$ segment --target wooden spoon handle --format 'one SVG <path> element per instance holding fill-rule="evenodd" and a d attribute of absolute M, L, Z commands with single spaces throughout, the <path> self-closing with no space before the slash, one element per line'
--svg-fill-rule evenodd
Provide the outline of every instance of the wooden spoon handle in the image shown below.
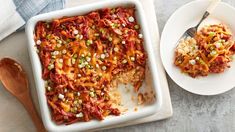
<path fill-rule="evenodd" d="M 24 106 L 28 112 L 32 119 L 35 125 L 38 132 L 46 132 L 46 130 L 37 112 L 35 107 L 29 94 L 25 94 L 19 98 L 21 102 Z"/>

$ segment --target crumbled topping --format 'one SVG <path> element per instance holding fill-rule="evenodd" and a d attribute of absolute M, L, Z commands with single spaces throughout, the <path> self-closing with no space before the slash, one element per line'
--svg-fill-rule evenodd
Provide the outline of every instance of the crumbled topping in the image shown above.
<path fill-rule="evenodd" d="M 123 39 L 122 44 L 126 44 L 126 43 Z"/>
<path fill-rule="evenodd" d="M 83 113 L 81 112 L 78 114 L 76 114 L 76 117 L 79 118 L 83 117 Z"/>
<path fill-rule="evenodd" d="M 119 48 L 118 50 L 118 47 L 115 47 L 114 50 L 116 52 L 118 52 Z"/>
<path fill-rule="evenodd" d="M 66 54 L 67 53 L 66 49 L 63 49 L 62 52 L 62 54 Z"/>
<path fill-rule="evenodd" d="M 130 57 L 131 61 L 135 61 L 135 57 Z"/>
<path fill-rule="evenodd" d="M 76 36 L 78 34 L 78 30 L 74 30 L 73 32 Z"/>
<path fill-rule="evenodd" d="M 106 55 L 105 54 L 101 54 L 100 58 L 103 59 L 105 59 Z"/>
<path fill-rule="evenodd" d="M 42 44 L 41 43 L 41 40 L 37 40 L 36 43 L 38 45 Z"/>
<path fill-rule="evenodd" d="M 127 60 L 125 58 L 122 62 L 123 64 L 127 63 Z"/>
<path fill-rule="evenodd" d="M 81 77 L 81 74 L 78 74 L 78 77 Z"/>
<path fill-rule="evenodd" d="M 135 21 L 134 17 L 130 16 L 128 19 L 129 22 L 134 22 Z"/>
<path fill-rule="evenodd" d="M 143 35 L 141 34 L 138 35 L 139 38 L 143 38 Z"/>
<path fill-rule="evenodd" d="M 106 70 L 108 68 L 106 66 L 102 66 L 102 70 Z"/>
<path fill-rule="evenodd" d="M 59 94 L 58 97 L 59 99 L 63 100 L 64 99 L 64 95 L 63 94 Z"/>
<path fill-rule="evenodd" d="M 195 60 L 191 60 L 188 62 L 192 65 L 195 65 L 196 63 L 196 61 Z"/>

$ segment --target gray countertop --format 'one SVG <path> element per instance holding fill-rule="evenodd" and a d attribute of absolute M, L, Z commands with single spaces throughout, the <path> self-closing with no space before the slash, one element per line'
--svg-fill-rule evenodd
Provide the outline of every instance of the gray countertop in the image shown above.
<path fill-rule="evenodd" d="M 214 96 L 201 96 L 192 94 L 182 89 L 177 85 L 168 77 L 168 80 L 170 91 L 173 108 L 174 113 L 172 117 L 168 119 L 160 121 L 144 124 L 139 125 L 107 130 L 103 132 L 120 132 L 118 131 L 127 132 L 140 132 L 144 131 L 149 132 L 206 132 L 235 132 L 235 88 L 223 94 Z M 187 3 L 193 0 L 155 0 L 154 5 L 155 3 L 156 14 L 158 21 L 160 33 L 161 33 L 163 29 L 166 22 L 172 13 L 178 8 L 186 3 Z M 235 6 L 235 0 L 222 0 L 228 3 L 233 6 Z"/>
<path fill-rule="evenodd" d="M 103 132 L 147 132 L 235 132 L 235 88 L 223 94 L 214 96 L 201 96 L 192 94 L 182 89 L 177 85 L 168 77 L 168 81 L 173 108 L 173 116 L 170 118 L 165 120 L 125 127 L 106 130 L 102 131 Z M 16 131 L 15 128 L 17 126 L 21 126 L 22 131 L 32 130 L 33 123 L 31 122 L 30 118 L 26 118 L 27 114 L 22 105 L 5 90 L 0 86 L 0 110 L 2 114 L 0 115 L 2 120 L 0 120 L 0 132 L 7 132 Z M 9 50 L 15 53 L 10 56 L 17 59 L 20 62 L 25 62 L 29 60 L 26 45 L 26 40 L 24 39 L 25 35 L 24 33 L 17 33 L 8 37 L 8 39 L 4 40 L 5 43 L 0 46 L 1 51 L 0 56 L 11 55 L 5 52 Z M 156 10 L 156 14 L 158 21 L 160 33 L 161 33 L 163 29 L 166 22 L 170 16 L 176 9 L 193 0 L 155 0 L 154 4 Z M 24 64 L 26 72 L 32 76 L 31 66 Z M 235 7 L 235 0 L 222 0 L 224 1 Z M 6 41 L 11 44 L 16 46 L 7 46 Z M 36 92 L 34 91 L 34 98 L 36 98 Z M 8 114 L 3 113 L 7 110 Z M 8 128 L 4 129 L 6 124 Z M 15 40 L 19 40 L 16 43 Z M 32 77 L 30 81 L 33 81 Z M 20 46 L 17 44 L 22 44 Z M 23 122 L 30 122 L 26 123 Z"/>

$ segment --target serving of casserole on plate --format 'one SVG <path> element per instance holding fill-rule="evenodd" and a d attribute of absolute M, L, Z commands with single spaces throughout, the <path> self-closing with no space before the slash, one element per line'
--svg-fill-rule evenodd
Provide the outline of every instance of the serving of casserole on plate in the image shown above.
<path fill-rule="evenodd" d="M 208 25 L 204 26 L 201 30 L 197 32 L 196 36 L 194 38 L 188 37 L 180 40 L 180 41 L 175 50 L 175 57 L 174 64 L 181 69 L 182 72 L 185 73 L 194 78 L 201 76 L 205 77 L 209 75 L 209 73 L 215 73 L 217 74 L 225 72 L 226 69 L 231 67 L 230 66 L 230 62 L 232 61 L 233 56 L 235 52 L 235 43 L 233 39 L 232 34 L 229 28 L 224 24 L 215 24 L 211 25 Z"/>
<path fill-rule="evenodd" d="M 65 131 L 86 130 L 106 126 L 147 116 L 155 113 L 156 110 L 160 108 L 162 99 L 157 75 L 156 62 L 153 57 L 153 52 L 142 7 L 139 2 L 132 0 L 117 0 L 113 1 L 105 1 L 41 15 L 34 17 L 28 22 L 26 30 L 29 43 L 29 49 L 39 100 L 40 107 L 44 124 L 48 130 L 55 131 Z"/>
<path fill-rule="evenodd" d="M 203 21 L 199 27 L 197 32 L 194 38 L 186 38 L 177 42 L 186 29 L 193 26 L 197 24 L 200 19 L 210 3 L 210 1 L 196 0 L 182 6 L 176 11 L 169 19 L 164 28 L 161 39 L 160 47 L 160 51 L 163 64 L 166 70 L 169 75 L 179 86 L 188 91 L 196 94 L 203 95 L 214 95 L 223 93 L 235 87 L 235 82 L 234 76 L 235 72 L 235 62 L 233 59 L 235 48 L 234 38 L 235 34 L 235 26 L 234 22 L 235 16 L 234 14 L 235 8 L 223 2 L 220 2 L 213 12 Z"/>

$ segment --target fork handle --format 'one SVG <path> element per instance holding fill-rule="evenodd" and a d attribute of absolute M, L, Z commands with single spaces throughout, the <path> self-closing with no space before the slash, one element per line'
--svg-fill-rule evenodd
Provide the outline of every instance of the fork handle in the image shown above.
<path fill-rule="evenodd" d="M 218 4 L 221 0 L 212 0 L 212 1 L 207 9 L 207 13 L 208 12 L 211 14 L 214 10 Z"/>
<path fill-rule="evenodd" d="M 199 22 L 196 26 L 196 30 L 205 18 L 206 19 L 214 10 L 218 4 L 221 0 L 212 0 L 212 1 L 206 11 L 203 15 L 203 16 Z"/>

